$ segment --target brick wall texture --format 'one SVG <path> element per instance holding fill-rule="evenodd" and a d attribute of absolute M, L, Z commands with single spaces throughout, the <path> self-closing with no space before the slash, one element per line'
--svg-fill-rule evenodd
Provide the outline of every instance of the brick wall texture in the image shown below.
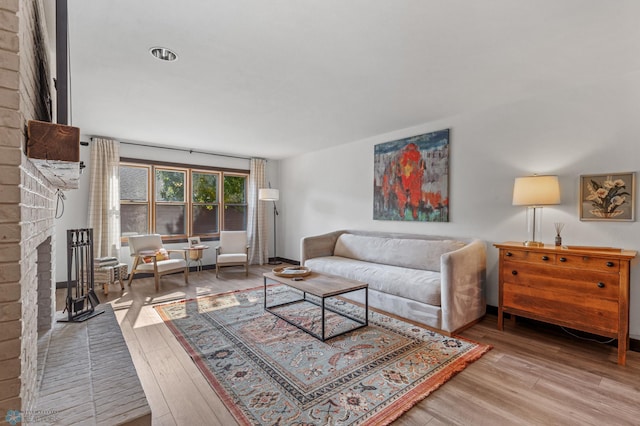
<path fill-rule="evenodd" d="M 37 119 L 38 101 L 42 98 L 37 79 L 37 71 L 41 64 L 36 58 L 38 32 L 42 37 L 40 42 L 48 43 L 45 28 L 36 32 L 36 26 L 44 26 L 43 0 L 0 0 L 0 424 L 4 421 L 7 410 L 30 410 L 33 406 L 37 384 L 37 350 L 38 328 L 44 329 L 51 326 L 51 319 L 55 310 L 54 253 L 51 249 L 54 243 L 55 190 L 25 156 L 27 120 Z"/>

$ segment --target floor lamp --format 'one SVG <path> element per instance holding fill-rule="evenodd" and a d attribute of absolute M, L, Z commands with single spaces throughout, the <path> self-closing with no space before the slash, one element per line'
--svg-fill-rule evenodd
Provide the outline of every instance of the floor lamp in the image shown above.
<path fill-rule="evenodd" d="M 268 264 L 273 265 L 278 265 L 282 263 L 277 260 L 276 249 L 277 251 L 277 242 L 276 219 L 279 214 L 275 202 L 279 200 L 279 189 L 274 189 L 270 188 L 265 188 L 259 189 L 258 197 L 260 201 L 273 201 L 273 219 L 274 223 L 273 227 L 274 231 L 274 251 L 272 260 L 269 261 Z"/>

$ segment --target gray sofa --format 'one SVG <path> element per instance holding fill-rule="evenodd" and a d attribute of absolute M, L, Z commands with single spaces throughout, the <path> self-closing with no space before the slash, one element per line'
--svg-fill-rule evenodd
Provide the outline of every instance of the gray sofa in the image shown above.
<path fill-rule="evenodd" d="M 369 305 L 439 330 L 447 334 L 453 334 L 473 324 L 486 313 L 484 286 L 486 274 L 486 248 L 484 242 L 477 240 L 408 234 L 342 230 L 321 235 L 302 238 L 301 243 L 301 263 L 314 271 L 336 275 L 369 283 Z M 355 292 L 344 296 L 359 302 L 364 302 L 364 292 Z"/>

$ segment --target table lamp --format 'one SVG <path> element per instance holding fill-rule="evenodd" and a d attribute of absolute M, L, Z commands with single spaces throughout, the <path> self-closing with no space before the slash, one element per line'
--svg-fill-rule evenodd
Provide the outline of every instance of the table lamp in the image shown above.
<path fill-rule="evenodd" d="M 541 225 L 542 206 L 560 204 L 560 191 L 558 177 L 546 175 L 542 176 L 534 175 L 535 176 L 520 177 L 516 178 L 514 184 L 512 205 L 527 206 L 527 232 L 531 234 L 531 239 L 522 243 L 526 246 L 533 247 L 539 247 L 545 244 L 536 240 L 536 229 L 539 233 Z"/>

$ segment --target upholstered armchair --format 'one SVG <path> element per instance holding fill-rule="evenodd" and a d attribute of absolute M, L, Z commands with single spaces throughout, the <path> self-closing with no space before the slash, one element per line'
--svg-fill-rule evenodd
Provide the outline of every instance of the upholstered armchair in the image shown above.
<path fill-rule="evenodd" d="M 140 273 L 149 273 L 153 274 L 155 281 L 155 290 L 159 291 L 159 279 L 163 275 L 179 272 L 183 272 L 185 281 L 188 285 L 188 269 L 186 257 L 186 252 L 183 250 L 168 250 L 164 249 L 160 234 L 144 235 L 130 236 L 128 240 L 131 254 L 134 259 L 128 283 L 129 287 L 135 274 Z M 179 253 L 182 258 L 171 258 L 171 253 Z"/>
<path fill-rule="evenodd" d="M 245 270 L 245 276 L 248 276 L 248 253 L 249 247 L 247 243 L 247 231 L 220 231 L 220 237 L 219 244 L 216 248 L 216 278 L 219 274 L 220 268 L 226 266 L 244 266 Z"/>

